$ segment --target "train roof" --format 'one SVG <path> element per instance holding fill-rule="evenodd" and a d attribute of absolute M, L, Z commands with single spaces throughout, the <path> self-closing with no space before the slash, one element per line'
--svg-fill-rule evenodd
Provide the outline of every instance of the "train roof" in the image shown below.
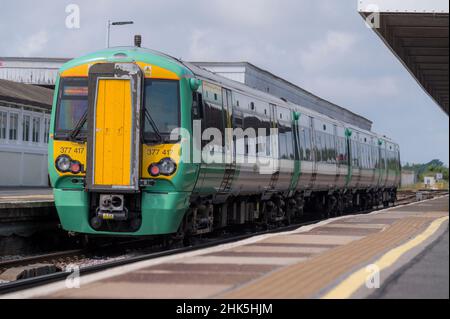
<path fill-rule="evenodd" d="M 282 99 L 270 94 L 250 87 L 240 82 L 235 81 L 216 74 L 192 63 L 181 60 L 162 52 L 146 48 L 130 46 L 124 47 L 114 47 L 95 52 L 69 61 L 60 68 L 63 70 L 90 61 L 99 61 L 107 59 L 116 59 L 115 55 L 118 51 L 122 51 L 127 54 L 127 59 L 121 59 L 121 61 L 145 59 L 145 54 L 150 54 L 158 57 L 164 60 L 181 71 L 183 69 L 190 72 L 190 76 L 195 76 L 201 79 L 213 82 L 221 86 L 268 102 L 279 106 L 283 106 L 308 115 L 324 120 L 338 123 L 347 128 L 372 136 L 382 139 L 395 144 L 391 139 L 371 131 L 368 131 L 345 122 L 339 120 L 327 115 L 288 101 Z"/>
<path fill-rule="evenodd" d="M 211 72 L 205 69 L 191 63 L 182 61 L 182 63 L 194 73 L 198 77 L 205 80 L 209 80 L 221 85 L 222 86 L 228 88 L 233 89 L 242 93 L 247 94 L 260 99 L 277 105 L 286 107 L 290 109 L 293 109 L 301 113 L 305 114 L 331 122 L 336 122 L 347 128 L 372 136 L 380 137 L 379 135 L 373 132 L 369 131 L 363 129 L 331 117 L 327 115 L 288 101 L 282 99 L 262 91 L 254 89 L 240 82 L 234 81 Z"/>

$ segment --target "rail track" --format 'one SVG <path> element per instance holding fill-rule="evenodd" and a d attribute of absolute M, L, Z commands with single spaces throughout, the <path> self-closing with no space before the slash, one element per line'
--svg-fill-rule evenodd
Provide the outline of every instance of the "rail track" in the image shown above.
<path fill-rule="evenodd" d="M 0 262 L 0 274 L 7 269 L 15 267 L 20 267 L 40 263 L 47 263 L 54 264 L 60 271 L 40 276 L 17 280 L 4 283 L 0 283 L 0 295 L 46 284 L 65 279 L 70 273 L 65 270 L 65 267 L 70 264 L 79 266 L 80 275 L 92 273 L 140 261 L 153 259 L 206 248 L 218 245 L 246 239 L 254 236 L 288 231 L 320 221 L 322 219 L 315 219 L 304 222 L 297 223 L 286 226 L 265 230 L 236 235 L 231 235 L 225 238 L 204 238 L 196 243 L 187 247 L 182 247 L 170 249 L 165 249 L 159 245 L 152 244 L 147 240 L 125 242 L 118 245 L 106 245 L 92 249 L 79 249 L 54 253 Z M 416 192 L 405 191 L 399 193 L 398 199 L 394 206 L 408 204 L 416 201 Z M 440 196 L 448 193 L 448 191 L 434 191 L 430 193 L 432 197 Z M 363 214 L 385 208 L 380 207 L 370 210 L 357 213 Z M 123 252 L 127 248 L 131 249 L 131 253 Z M 117 248 L 123 249 L 121 254 L 117 252 Z M 140 248 L 132 247 L 139 242 Z"/>

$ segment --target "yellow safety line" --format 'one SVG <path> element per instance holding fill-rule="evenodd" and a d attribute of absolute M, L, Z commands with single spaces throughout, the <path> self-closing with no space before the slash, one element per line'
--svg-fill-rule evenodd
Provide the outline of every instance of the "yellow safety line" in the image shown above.
<path fill-rule="evenodd" d="M 389 251 L 373 263 L 379 268 L 380 272 L 385 269 L 391 266 L 405 253 L 421 244 L 435 233 L 443 223 L 449 219 L 449 217 L 445 216 L 434 221 L 428 226 L 426 230 L 404 244 Z M 369 274 L 365 267 L 363 267 L 349 276 L 322 297 L 322 299 L 342 299 L 351 297 L 358 289 L 364 285 Z"/>

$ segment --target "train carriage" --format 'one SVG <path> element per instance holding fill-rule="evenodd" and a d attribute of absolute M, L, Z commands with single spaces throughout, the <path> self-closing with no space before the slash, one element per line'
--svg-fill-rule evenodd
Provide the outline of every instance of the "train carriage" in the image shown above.
<path fill-rule="evenodd" d="M 304 208 L 329 215 L 364 209 L 394 201 L 400 175 L 399 146 L 391 140 L 354 127 L 271 95 L 218 76 L 196 66 L 155 51 L 136 47 L 120 47 L 100 51 L 68 62 L 61 69 L 56 83 L 51 122 L 48 167 L 55 198 L 55 203 L 63 228 L 74 233 L 122 236 L 138 236 L 172 234 L 201 234 L 227 225 L 254 222 L 263 224 L 286 222 L 303 214 Z"/>

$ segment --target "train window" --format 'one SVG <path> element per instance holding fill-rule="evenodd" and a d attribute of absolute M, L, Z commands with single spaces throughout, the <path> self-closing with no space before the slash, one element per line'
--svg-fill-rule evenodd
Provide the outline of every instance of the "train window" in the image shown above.
<path fill-rule="evenodd" d="M 377 146 L 373 146 L 372 148 L 373 152 L 373 158 L 375 159 L 374 164 L 374 168 L 380 168 L 380 162 L 379 155 L 379 151 Z"/>
<path fill-rule="evenodd" d="M 365 144 L 366 158 L 366 167 L 367 169 L 371 169 L 371 157 L 370 146 L 367 144 Z"/>
<path fill-rule="evenodd" d="M 64 131 L 65 132 L 72 130 L 80 120 L 83 115 L 87 112 L 88 104 L 88 82 L 87 78 L 62 78 L 60 84 L 60 88 L 58 96 L 58 104 L 56 112 L 56 132 Z M 83 133 L 87 127 L 86 123 L 81 130 Z"/>
<path fill-rule="evenodd" d="M 369 145 L 365 144 L 364 143 L 365 155 L 365 162 L 366 160 L 365 167 L 368 169 L 372 168 L 371 167 L 371 163 L 370 165 L 371 160 L 370 149 L 369 150 Z M 366 138 L 365 139 L 366 141 Z"/>
<path fill-rule="evenodd" d="M 315 131 L 315 159 L 317 162 L 321 162 L 322 160 L 322 150 L 323 148 L 321 132 Z"/>
<path fill-rule="evenodd" d="M 360 164 L 361 168 L 366 168 L 366 158 L 365 145 L 361 143 L 359 144 L 360 154 Z"/>
<path fill-rule="evenodd" d="M 294 160 L 295 157 L 294 156 L 293 142 L 294 142 L 293 138 L 293 134 L 292 133 L 291 128 L 288 129 L 290 130 L 285 133 L 286 137 L 287 149 L 287 155 L 288 159 Z"/>
<path fill-rule="evenodd" d="M 371 169 L 375 169 L 376 167 L 377 158 L 376 154 L 374 150 L 374 146 L 373 145 L 369 145 L 369 150 L 371 154 L 370 157 L 371 155 Z"/>
<path fill-rule="evenodd" d="M 249 128 L 249 134 L 255 134 L 249 138 L 248 141 L 248 147 L 251 156 L 252 155 L 256 155 L 255 150 L 257 146 L 257 138 L 258 130 L 262 125 L 261 121 L 260 120 L 256 115 L 248 113 L 244 113 L 244 124 L 243 128 L 246 133 Z"/>
<path fill-rule="evenodd" d="M 324 145 L 323 152 L 322 161 L 329 163 L 330 161 L 330 155 L 331 151 L 329 135 L 325 133 L 323 133 L 323 147 Z"/>
<path fill-rule="evenodd" d="M 279 158 L 282 159 L 286 159 L 288 158 L 287 149 L 287 139 L 286 134 L 282 133 L 279 133 Z"/>
<path fill-rule="evenodd" d="M 243 117 L 242 113 L 234 112 L 233 115 L 234 123 L 234 127 L 237 128 L 243 128 Z"/>
<path fill-rule="evenodd" d="M 386 159 L 387 155 L 386 152 L 387 152 L 385 148 L 384 147 L 381 151 L 381 157 L 382 155 L 381 162 L 382 169 L 386 169 L 387 167 L 387 157 Z"/>
<path fill-rule="evenodd" d="M 329 139 L 327 134 L 326 133 L 322 133 L 322 161 L 325 162 L 329 162 L 329 155 L 330 151 L 329 146 Z"/>
<path fill-rule="evenodd" d="M 264 155 L 266 152 L 266 135 L 258 135 L 257 139 L 256 148 L 256 153 L 259 155 Z"/>
<path fill-rule="evenodd" d="M 294 159 L 298 161 L 299 160 L 303 157 L 302 154 L 299 153 L 302 152 L 304 151 L 301 149 L 300 148 L 300 138 L 301 138 L 299 133 L 300 133 L 297 125 L 295 125 L 292 132 L 293 136 L 294 154 Z"/>
<path fill-rule="evenodd" d="M 216 92 L 214 95 L 214 100 L 217 101 L 218 100 L 218 96 Z"/>
<path fill-rule="evenodd" d="M 250 104 L 250 108 L 251 110 L 255 110 L 255 106 L 254 102 L 251 102 Z"/>
<path fill-rule="evenodd" d="M 298 151 L 300 161 L 305 159 L 305 147 L 304 132 L 304 128 L 303 128 L 299 126 L 297 127 L 298 143 Z"/>
<path fill-rule="evenodd" d="M 203 116 L 203 112 L 202 97 L 201 93 L 195 92 L 194 91 L 193 96 L 192 115 L 193 119 L 201 119 Z"/>
<path fill-rule="evenodd" d="M 236 106 L 240 107 L 239 106 L 239 100 L 236 101 Z"/>
<path fill-rule="evenodd" d="M 359 159 L 359 155 L 358 144 L 359 144 L 356 140 L 352 140 L 351 143 L 351 150 L 352 166 L 357 167 L 359 167 L 360 164 Z"/>
<path fill-rule="evenodd" d="M 308 161 L 312 161 L 312 153 L 311 136 L 311 132 L 310 128 L 304 128 L 305 150 L 305 155 L 304 160 Z"/>
<path fill-rule="evenodd" d="M 159 134 L 163 136 L 163 138 L 168 138 L 173 129 L 180 127 L 180 123 L 179 82 L 173 80 L 145 79 L 144 86 L 144 106 L 151 116 L 154 123 L 149 122 L 149 118 L 145 117 L 144 128 L 144 136 L 145 140 L 153 140 Z M 205 115 L 211 112 L 205 110 Z M 156 126 L 158 132 L 155 132 L 155 126 Z"/>
<path fill-rule="evenodd" d="M 343 165 L 347 164 L 347 153 L 346 140 L 344 137 L 340 136 L 338 137 L 337 138 L 337 142 L 338 146 L 337 151 L 337 160 L 339 164 Z"/>
<path fill-rule="evenodd" d="M 335 163 L 336 161 L 336 149 L 335 144 L 334 135 L 328 134 L 326 134 L 327 148 L 327 162 L 330 163 Z"/>
<path fill-rule="evenodd" d="M 323 130 L 326 131 L 326 125 L 324 123 L 323 128 Z"/>

